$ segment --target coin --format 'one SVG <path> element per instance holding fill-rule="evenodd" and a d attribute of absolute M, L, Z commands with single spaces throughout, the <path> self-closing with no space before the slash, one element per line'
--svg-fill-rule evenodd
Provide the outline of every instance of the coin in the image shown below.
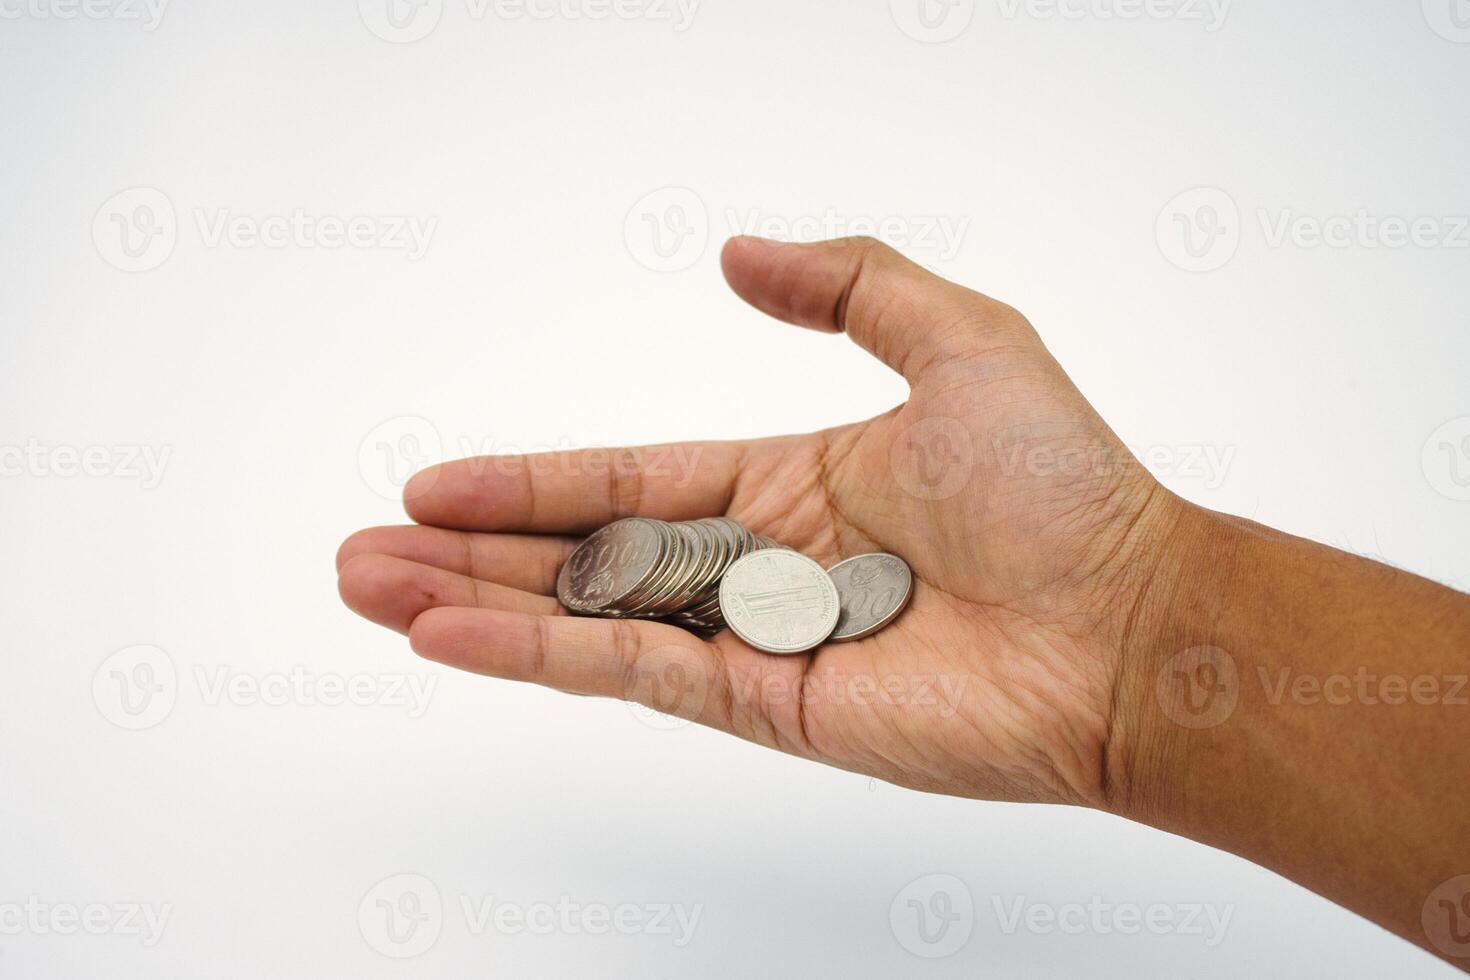
<path fill-rule="evenodd" d="M 891 623 L 903 610 L 911 599 L 913 578 L 910 568 L 901 558 L 884 552 L 856 556 L 842 561 L 827 571 L 839 594 L 840 615 L 829 642 L 853 641 L 871 636 Z"/>
<path fill-rule="evenodd" d="M 581 614 L 594 615 L 612 608 L 645 587 L 646 580 L 657 571 L 665 556 L 665 542 L 659 528 L 652 522 L 637 518 L 630 518 L 605 526 L 585 540 L 565 562 L 558 576 L 558 595 L 566 608 Z"/>
<path fill-rule="evenodd" d="M 719 606 L 726 624 L 746 643 L 767 653 L 787 655 L 801 653 L 819 646 L 832 633 L 840 613 L 837 589 L 825 570 L 814 561 L 793 551 L 777 549 L 756 551 L 735 562 L 724 575 L 719 588 Z"/>

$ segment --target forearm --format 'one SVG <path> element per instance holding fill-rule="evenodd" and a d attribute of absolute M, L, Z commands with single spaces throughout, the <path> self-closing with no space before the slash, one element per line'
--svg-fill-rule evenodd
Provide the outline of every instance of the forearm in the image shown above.
<path fill-rule="evenodd" d="M 1114 758 L 1118 810 L 1129 816 L 1225 849 L 1261 863 L 1437 953 L 1451 953 L 1425 932 L 1425 903 L 1445 881 L 1470 872 L 1470 767 L 1463 756 L 1470 730 L 1470 598 L 1399 570 L 1232 518 L 1186 508 L 1173 531 L 1169 556 L 1140 607 L 1125 662 Z"/>

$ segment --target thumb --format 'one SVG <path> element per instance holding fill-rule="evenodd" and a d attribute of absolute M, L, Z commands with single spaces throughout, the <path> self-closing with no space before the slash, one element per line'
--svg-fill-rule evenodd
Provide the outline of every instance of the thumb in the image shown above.
<path fill-rule="evenodd" d="M 761 311 L 787 322 L 826 331 L 846 331 L 853 340 L 913 383 L 931 366 L 951 357 L 974 351 L 986 334 L 1009 333 L 1012 341 L 1037 341 L 1022 317 L 1004 304 L 938 277 L 874 238 L 850 238 L 810 244 L 790 244 L 743 236 L 729 239 L 720 258 L 726 279 L 740 297 Z"/>

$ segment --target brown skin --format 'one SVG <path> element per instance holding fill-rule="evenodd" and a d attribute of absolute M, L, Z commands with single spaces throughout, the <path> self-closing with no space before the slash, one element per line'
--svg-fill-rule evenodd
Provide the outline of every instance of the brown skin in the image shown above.
<path fill-rule="evenodd" d="M 1323 706 L 1270 696 L 1279 666 L 1321 677 L 1358 670 L 1441 677 L 1463 671 L 1470 646 L 1470 599 L 1404 573 L 1201 510 L 1162 489 L 1093 410 L 1015 310 L 938 278 L 871 240 L 802 246 L 735 238 L 722 256 L 729 284 L 756 308 L 800 326 L 842 331 L 908 379 L 910 400 L 879 418 L 814 434 L 764 440 L 460 461 L 419 473 L 405 491 L 413 527 L 367 529 L 348 539 L 337 556 L 343 601 L 366 618 L 408 634 L 420 656 L 478 673 L 644 703 L 780 750 L 922 790 L 983 799 L 1068 803 L 1108 810 L 1233 850 L 1266 864 L 1428 947 L 1419 913 L 1436 885 L 1470 869 L 1470 788 L 1452 748 L 1465 742 L 1467 709 L 1441 704 Z M 917 578 L 911 608 L 877 636 L 795 657 L 766 656 L 726 632 L 707 642 L 672 626 L 567 617 L 555 599 L 555 572 L 580 535 L 630 515 L 674 520 L 725 514 L 826 564 L 867 551 L 890 551 L 908 560 Z M 1226 650 L 1234 669 L 1235 709 L 1223 718 L 1191 715 L 1159 676 L 1210 685 L 1220 676 L 1176 655 L 1205 644 Z"/>

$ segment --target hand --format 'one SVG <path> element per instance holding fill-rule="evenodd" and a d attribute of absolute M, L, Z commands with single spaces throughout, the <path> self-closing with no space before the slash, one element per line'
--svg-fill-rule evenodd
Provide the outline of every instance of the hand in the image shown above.
<path fill-rule="evenodd" d="M 1283 695 L 1272 677 L 1331 683 L 1359 675 L 1457 693 L 1470 640 L 1470 598 L 1403 572 L 1187 504 L 1158 486 L 1085 402 L 1020 315 L 999 303 L 941 280 L 869 240 L 799 246 L 736 238 L 722 257 L 730 285 L 756 307 L 795 324 L 846 333 L 908 379 L 910 400 L 877 419 L 802 437 L 458 461 L 418 473 L 404 492 L 415 526 L 359 531 L 339 551 L 340 590 L 349 607 L 408 636 L 421 656 L 479 673 L 641 702 L 782 750 L 922 790 L 993 799 L 1099 806 L 1238 853 L 1304 884 L 1463 966 L 1470 954 L 1459 916 L 1470 890 L 1464 842 L 1470 839 L 1470 784 L 1452 747 L 1463 743 L 1463 699 L 1413 700 L 1369 692 L 1345 702 Z M 569 617 L 554 598 L 556 572 L 581 535 L 630 514 L 675 520 L 726 514 L 824 563 L 879 549 L 902 555 L 916 574 L 913 603 L 890 627 L 868 639 L 787 658 L 756 652 L 727 631 L 706 642 L 670 625 Z"/>
<path fill-rule="evenodd" d="M 409 635 L 414 650 L 428 659 L 479 673 L 587 694 L 633 699 L 784 751 L 922 790 L 984 798 L 1118 806 L 1134 776 L 1118 733 L 1126 662 L 1150 581 L 1165 571 L 1163 541 L 1187 509 L 1148 475 L 1080 395 L 1023 318 L 1005 305 L 936 277 L 874 241 L 850 240 L 806 246 L 735 238 L 724 249 L 723 268 L 734 290 L 758 309 L 798 325 L 843 332 L 905 377 L 912 389 L 908 402 L 875 419 L 814 434 L 753 441 L 459 461 L 421 472 L 406 488 L 407 509 L 419 526 L 368 529 L 351 536 L 338 554 L 341 597 L 358 614 Z M 582 534 L 633 514 L 671 520 L 728 515 L 828 566 L 854 554 L 886 550 L 906 558 L 916 576 L 912 605 L 894 624 L 869 639 L 794 657 L 770 657 L 726 631 L 708 642 L 667 624 L 571 618 L 554 599 L 556 571 Z"/>

